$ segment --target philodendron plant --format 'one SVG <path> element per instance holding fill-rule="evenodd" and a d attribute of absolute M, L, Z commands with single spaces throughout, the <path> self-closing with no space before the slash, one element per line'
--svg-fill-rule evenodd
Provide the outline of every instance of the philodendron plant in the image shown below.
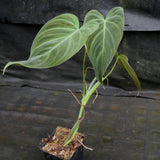
<path fill-rule="evenodd" d="M 10 62 L 5 66 L 3 73 L 4 73 L 7 67 L 14 64 L 23 66 L 31 68 L 41 69 L 48 68 L 59 65 L 71 58 L 74 55 L 83 47 L 85 48 L 84 56 L 83 61 L 83 87 L 80 111 L 76 122 L 71 130 L 69 135 L 64 144 L 64 146 L 70 143 L 78 131 L 81 122 L 85 116 L 84 111 L 86 105 L 90 97 L 103 82 L 113 71 L 118 62 L 121 66 L 125 68 L 128 73 L 133 80 L 139 91 L 141 90 L 141 86 L 136 74 L 129 64 L 127 56 L 123 54 L 118 54 L 117 50 L 121 40 L 123 36 L 124 20 L 124 12 L 122 7 L 116 7 L 111 9 L 105 18 L 103 15 L 96 10 L 92 10 L 87 13 L 85 17 L 83 25 L 80 28 L 78 19 L 75 15 L 67 13 L 57 16 L 46 23 L 40 30 L 36 36 L 33 42 L 31 49 L 30 55 L 28 59 L 24 61 L 20 61 Z M 86 56 L 87 54 L 94 69 L 95 76 L 86 90 L 85 71 L 85 64 Z M 111 62 L 115 56 L 115 61 L 110 71 L 107 74 L 106 71 Z"/>

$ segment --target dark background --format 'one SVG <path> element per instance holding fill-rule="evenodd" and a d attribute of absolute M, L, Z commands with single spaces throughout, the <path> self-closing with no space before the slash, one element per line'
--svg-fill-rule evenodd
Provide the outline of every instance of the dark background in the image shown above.
<path fill-rule="evenodd" d="M 160 0 L 52 0 L 0 0 L 0 70 L 1 74 L 6 63 L 10 61 L 24 60 L 28 58 L 32 42 L 36 34 L 45 22 L 57 15 L 68 12 L 76 14 L 82 23 L 85 15 L 90 9 L 96 9 L 106 15 L 111 8 L 117 6 L 123 6 L 125 13 L 125 19 L 124 36 L 119 49 L 119 53 L 126 54 L 129 58 L 129 62 L 136 72 L 141 82 L 143 91 L 140 92 L 140 96 L 136 97 L 137 92 L 136 88 L 126 72 L 118 66 L 114 71 L 109 78 L 109 82 L 110 86 L 105 86 L 106 89 L 100 87 L 98 91 L 99 95 L 94 104 L 91 103 L 95 95 L 92 96 L 85 109 L 86 116 L 80 127 L 80 132 L 85 133 L 85 145 L 94 149 L 94 151 L 84 150 L 84 160 L 160 160 L 160 58 Z M 78 90 L 82 88 L 82 56 L 84 49 L 83 49 L 68 61 L 61 65 L 53 68 L 40 70 L 32 69 L 16 66 L 12 66 L 8 68 L 4 76 L 0 76 L 0 160 L 44 160 L 43 156 L 40 151 L 38 145 L 42 137 L 47 137 L 50 133 L 54 131 L 57 125 L 71 128 L 75 122 L 79 111 L 80 106 L 73 97 L 67 90 L 68 88 L 72 90 L 80 100 L 81 96 Z M 92 79 L 94 75 L 93 71 L 89 70 L 87 78 L 88 81 Z M 92 65 L 87 58 L 87 67 Z"/>

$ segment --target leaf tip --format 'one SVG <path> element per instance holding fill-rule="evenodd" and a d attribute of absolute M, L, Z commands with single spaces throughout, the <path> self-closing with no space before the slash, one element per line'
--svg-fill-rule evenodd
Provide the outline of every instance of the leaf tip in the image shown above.
<path fill-rule="evenodd" d="M 10 66 L 14 64 L 18 65 L 22 65 L 20 63 L 16 62 L 8 62 L 5 66 L 3 70 L 2 76 L 3 75 L 4 75 L 6 71 L 6 69 Z"/>
<path fill-rule="evenodd" d="M 139 97 L 140 93 L 140 89 L 137 94 L 137 97 Z"/>
<path fill-rule="evenodd" d="M 6 70 L 9 65 L 7 64 L 9 63 L 7 63 L 4 68 L 3 71 L 2 75 L 4 76 Z"/>

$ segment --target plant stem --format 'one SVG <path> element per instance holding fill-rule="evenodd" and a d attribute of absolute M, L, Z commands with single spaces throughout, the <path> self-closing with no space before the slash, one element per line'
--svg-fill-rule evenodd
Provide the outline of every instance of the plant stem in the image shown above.
<path fill-rule="evenodd" d="M 68 137 L 64 143 L 64 147 L 65 146 L 71 142 L 71 141 L 74 137 L 78 131 L 80 124 L 83 119 L 82 117 L 83 117 L 84 108 L 91 96 L 101 84 L 99 81 L 95 83 L 96 79 L 94 78 L 91 83 L 88 90 L 87 91 L 86 93 L 85 88 L 85 62 L 87 50 L 87 48 L 85 45 L 85 50 L 83 62 L 83 96 L 81 102 L 81 107 L 79 113 L 78 118 L 75 124 L 70 132 Z M 109 73 L 104 77 L 103 77 L 102 81 L 103 81 L 111 74 L 115 67 L 118 61 L 118 57 L 117 57 L 115 62 Z"/>
<path fill-rule="evenodd" d="M 71 141 L 74 137 L 78 131 L 78 129 L 80 124 L 81 123 L 77 120 L 70 132 L 68 136 L 63 145 L 64 146 L 65 146 L 71 142 Z"/>
<path fill-rule="evenodd" d="M 82 104 L 79 112 L 78 118 L 76 122 L 70 132 L 68 136 L 63 145 L 65 146 L 71 142 L 71 141 L 74 137 L 78 131 L 80 123 L 82 120 L 82 118 L 84 110 L 84 104 Z M 85 63 L 87 51 L 87 47 L 85 44 L 85 49 L 83 61 L 83 73 L 82 71 L 83 77 L 83 92 L 82 99 L 84 98 L 86 93 L 85 89 L 86 85 L 85 76 Z"/>
<path fill-rule="evenodd" d="M 82 100 L 82 104 L 86 105 L 90 97 L 101 84 L 99 81 L 89 90 L 88 90 L 85 96 Z M 115 67 L 118 61 L 118 57 L 117 57 L 115 62 L 111 70 L 110 71 L 102 80 L 103 81 L 111 74 Z"/>
<path fill-rule="evenodd" d="M 83 61 L 83 98 L 85 95 L 85 86 L 86 88 L 85 83 L 85 63 L 87 51 L 87 46 L 85 44 L 85 51 Z"/>
<path fill-rule="evenodd" d="M 95 77 L 90 84 L 87 90 L 88 91 L 91 89 L 96 81 L 96 77 Z"/>

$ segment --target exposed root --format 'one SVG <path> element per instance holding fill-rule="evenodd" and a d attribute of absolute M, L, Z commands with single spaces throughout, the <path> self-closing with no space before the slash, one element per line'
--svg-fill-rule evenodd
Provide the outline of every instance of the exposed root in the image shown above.
<path fill-rule="evenodd" d="M 86 77 L 88 69 L 92 69 L 93 71 L 93 68 L 91 67 L 87 67 L 85 71 L 85 79 L 86 79 Z M 87 83 L 85 83 L 86 85 L 86 92 L 87 90 L 88 86 L 87 88 Z M 85 80 L 85 81 L 86 81 L 86 80 Z"/>
<path fill-rule="evenodd" d="M 98 96 L 98 91 L 96 89 L 96 95 L 92 102 L 93 105 Z"/>
<path fill-rule="evenodd" d="M 67 89 L 72 95 L 74 97 L 78 104 L 82 105 L 74 93 L 69 89 Z"/>
<path fill-rule="evenodd" d="M 83 120 L 85 116 L 85 110 L 83 110 L 83 114 L 81 118 L 79 118 L 79 121 L 83 121 Z"/>
<path fill-rule="evenodd" d="M 77 140 L 84 148 L 88 150 L 93 151 L 93 149 L 84 145 L 83 142 L 82 142 L 77 139 Z"/>
<path fill-rule="evenodd" d="M 110 79 L 106 78 L 107 82 L 107 86 L 109 86 L 109 80 Z"/>
<path fill-rule="evenodd" d="M 87 67 L 85 71 L 85 77 L 86 77 L 88 69 L 94 70 L 93 69 L 93 67 Z"/>
<path fill-rule="evenodd" d="M 82 97 L 83 95 L 83 94 L 82 90 L 79 90 L 81 94 Z"/>

